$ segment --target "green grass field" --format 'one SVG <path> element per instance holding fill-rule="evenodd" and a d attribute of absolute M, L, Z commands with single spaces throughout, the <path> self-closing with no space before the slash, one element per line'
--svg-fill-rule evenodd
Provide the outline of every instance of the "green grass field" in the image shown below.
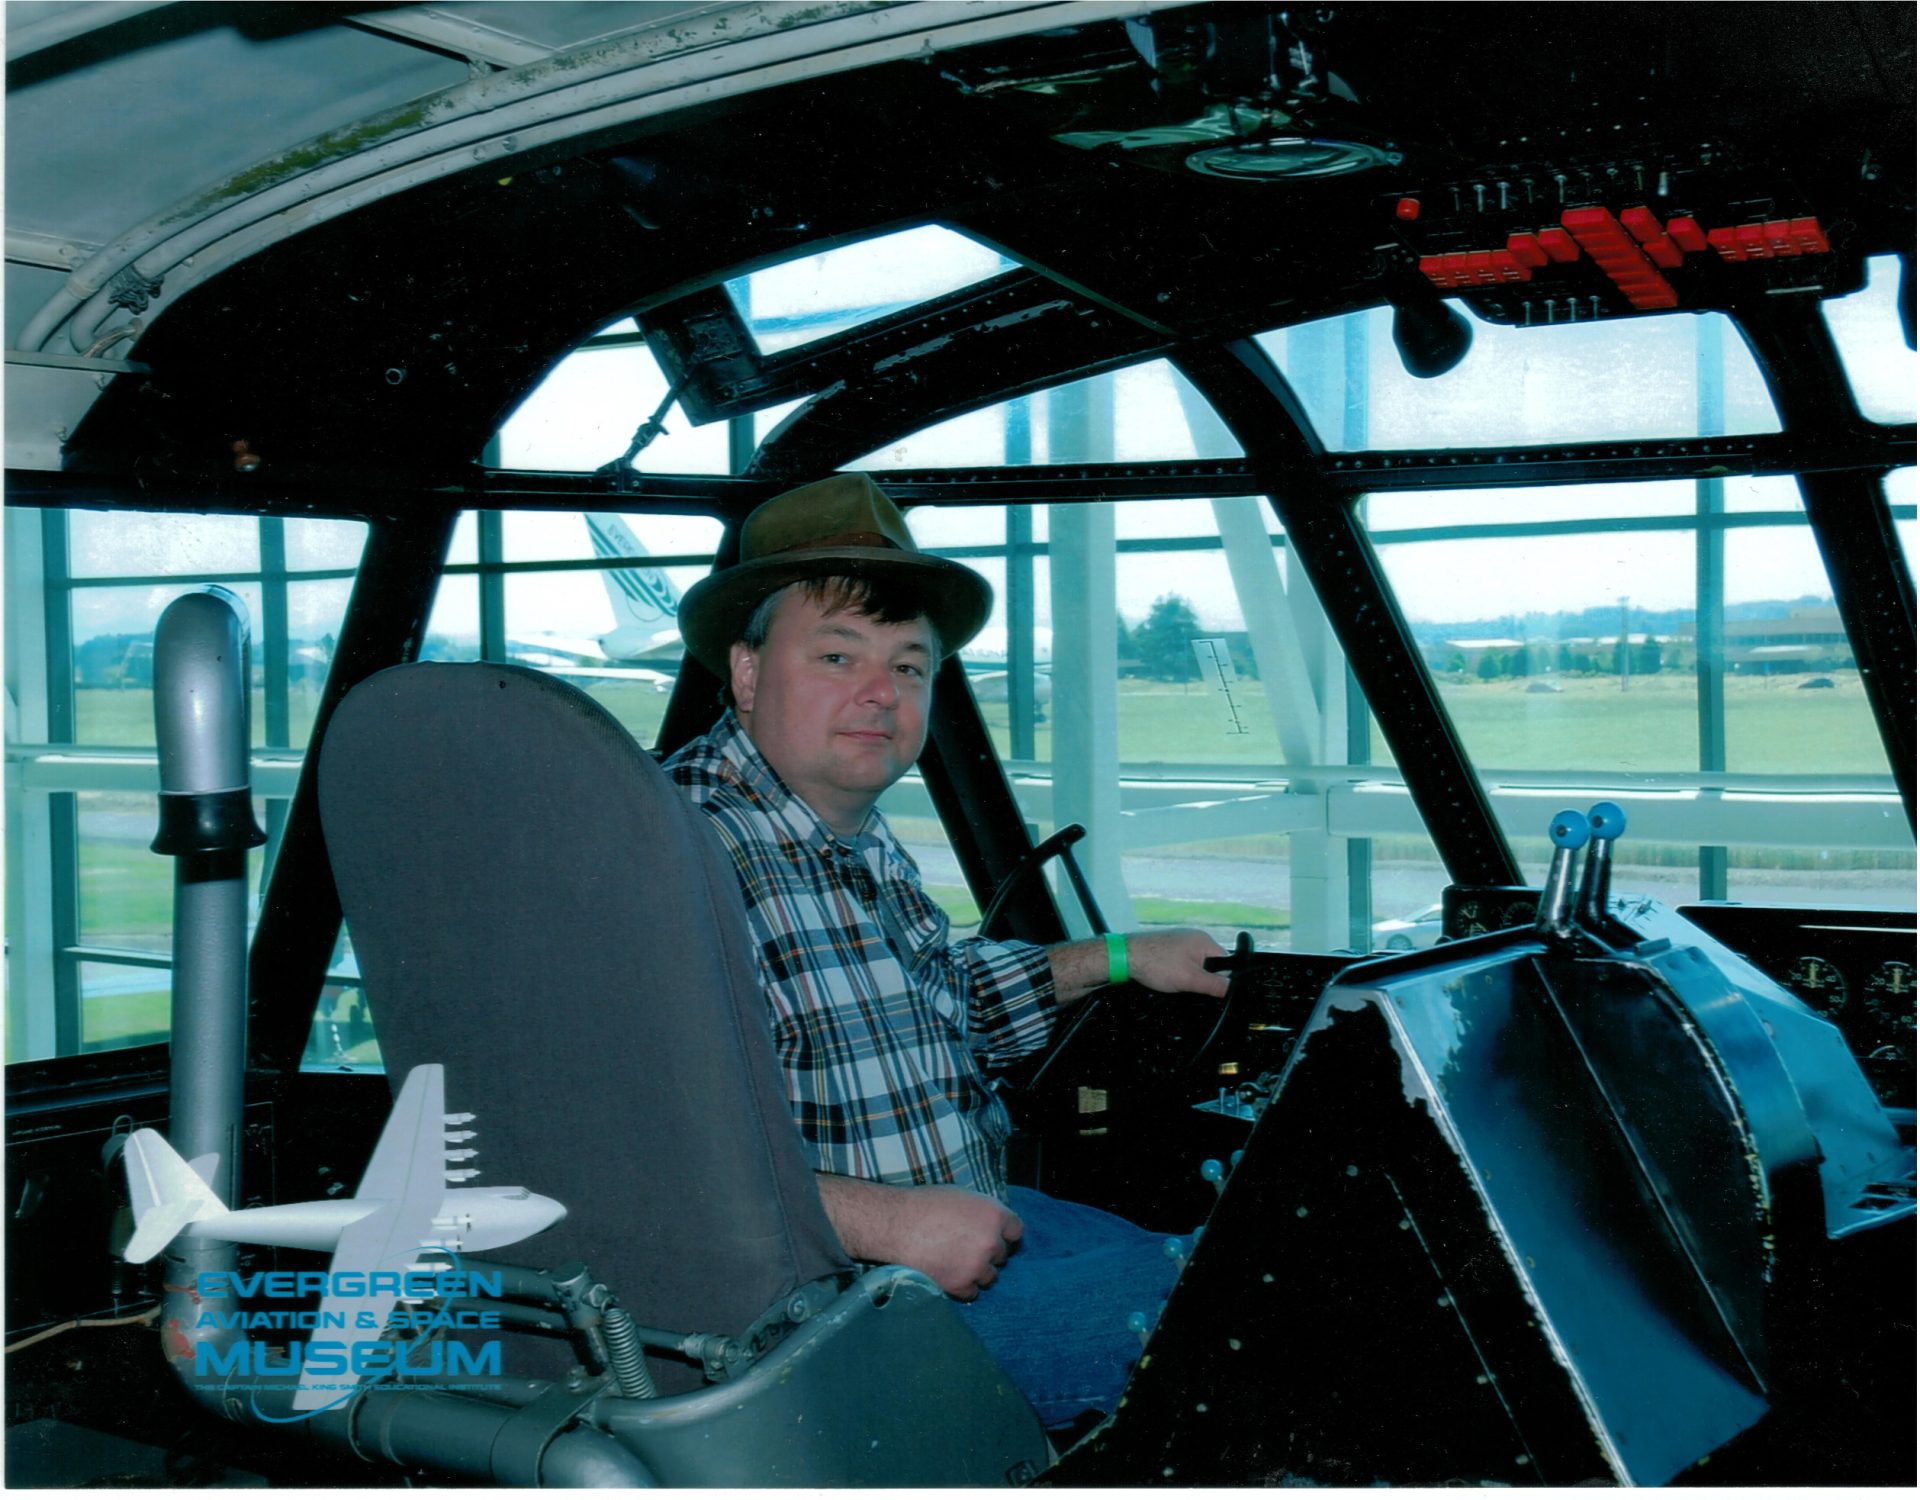
<path fill-rule="evenodd" d="M 159 984 L 151 989 L 123 993 L 82 995 L 82 1045 L 86 1051 L 133 1044 L 166 1033 L 170 1023 L 170 990 L 162 973 Z M 308 1061 L 323 1064 L 370 1064 L 379 1062 L 378 1042 L 370 1038 L 356 1038 L 349 1026 L 349 1010 L 358 990 L 329 991 L 315 1015 Z M 341 1048 L 332 1045 L 335 1034 L 351 1040 Z M 334 1023 L 342 1028 L 336 1034 Z"/>
<path fill-rule="evenodd" d="M 1560 677 L 1560 693 L 1528 693 L 1525 681 L 1441 682 L 1441 695 L 1475 764 L 1502 771 L 1585 770 L 1647 772 L 1694 769 L 1699 764 L 1697 691 L 1691 671 L 1635 678 L 1623 694 L 1616 677 Z M 1807 774 L 1887 774 L 1888 766 L 1856 673 L 1823 673 L 1837 684 L 1832 690 L 1800 691 L 1798 676 L 1726 680 L 1728 770 L 1737 772 Z M 1119 685 L 1119 755 L 1124 763 L 1218 764 L 1227 767 L 1279 764 L 1282 758 L 1264 683 L 1243 680 L 1234 688 L 1246 734 L 1229 734 L 1226 708 L 1216 693 L 1192 685 L 1123 681 Z M 1011 755 L 1007 704 L 983 704 L 983 713 L 1002 755 Z M 1037 726 L 1034 755 L 1042 762 L 1051 758 L 1051 725 Z M 1393 764 L 1376 730 L 1375 763 Z"/>
<path fill-rule="evenodd" d="M 75 691 L 75 742 L 91 746 L 152 747 L 155 743 L 151 690 L 140 688 L 80 688 Z M 303 747 L 310 732 L 318 699 L 317 689 L 298 685 L 289 691 L 289 739 L 293 747 Z M 257 690 L 251 694 L 250 713 L 251 743 L 257 748 L 267 744 L 264 693 Z"/>
<path fill-rule="evenodd" d="M 1634 678 L 1625 694 L 1613 676 L 1559 677 L 1560 693 L 1528 693 L 1525 681 L 1441 681 L 1441 694 L 1471 755 L 1479 765 L 1498 770 L 1682 771 L 1698 765 L 1697 693 L 1691 671 Z M 1739 773 L 1886 774 L 1887 764 L 1856 672 L 1833 672 L 1833 689 L 1801 691 L 1802 675 L 1726 679 L 1728 769 Z M 1124 762 L 1274 766 L 1282 759 L 1264 683 L 1243 680 L 1234 688 L 1247 734 L 1229 734 L 1227 711 L 1217 694 L 1198 685 L 1125 680 L 1119 684 L 1120 757 Z M 153 743 L 151 693 L 140 689 L 81 689 L 76 692 L 77 739 L 84 744 L 148 746 Z M 669 699 L 643 683 L 606 683 L 587 688 L 642 744 L 652 744 Z M 295 693 L 289 707 L 294 744 L 304 744 L 316 698 L 310 693 Z M 1011 755 L 1007 704 L 983 704 L 983 713 L 1002 755 Z M 1036 727 L 1036 758 L 1051 759 L 1052 726 Z M 263 743 L 264 707 L 255 693 L 253 711 L 254 743 Z M 1376 763 L 1391 764 L 1384 742 L 1375 749 Z"/>

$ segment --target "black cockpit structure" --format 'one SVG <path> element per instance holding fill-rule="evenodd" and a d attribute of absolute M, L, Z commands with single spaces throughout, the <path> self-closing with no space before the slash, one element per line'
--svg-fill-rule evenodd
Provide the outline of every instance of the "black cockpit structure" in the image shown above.
<path fill-rule="evenodd" d="M 1490 7 L 1137 3 L 9 5 L 7 124 L 8 1482 L 978 1484 L 1909 1483 L 1914 1482 L 1914 19 L 1898 4 Z M 942 666 L 928 751 L 887 809 L 955 923 L 1043 944 L 1131 923 L 1241 930 L 1227 1001 L 1175 1006 L 1117 987 L 1007 1080 L 1019 1178 L 1164 1228 L 1182 1273 L 1111 1419 L 1046 1437 L 923 1277 L 848 1263 L 789 1143 L 724 868 L 652 766 L 714 720 L 720 684 L 680 649 L 672 609 L 765 498 L 849 466 L 871 471 L 930 548 L 980 567 L 1000 601 L 979 649 Z M 129 1265 L 128 1138 L 212 1118 L 238 1208 L 349 1200 L 406 1069 L 436 1062 L 479 1125 L 482 1170 L 566 1203 L 562 1225 L 498 1253 L 512 1396 L 374 1379 L 311 1423 L 189 1376 L 206 1310 L 153 1265 Z M 231 679 L 227 743 L 190 754 L 161 609 L 213 587 L 230 608 L 196 667 Z M 1036 875 L 1033 849 L 1078 822 L 1085 876 Z M 240 1272 L 311 1271 L 324 1254 L 239 1246 Z M 196 924 L 222 881 L 220 942 Z"/>

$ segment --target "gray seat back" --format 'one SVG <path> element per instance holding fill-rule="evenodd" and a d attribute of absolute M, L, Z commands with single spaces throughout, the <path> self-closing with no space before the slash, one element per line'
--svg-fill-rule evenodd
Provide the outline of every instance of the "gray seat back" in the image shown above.
<path fill-rule="evenodd" d="M 479 1183 L 521 1184 L 566 1204 L 566 1220 L 496 1258 L 544 1268 L 583 1259 L 645 1326 L 739 1334 L 790 1289 L 850 1266 L 824 1214 L 783 1095 L 735 875 L 712 830 L 623 728 L 586 694 L 528 669 L 495 664 L 419 664 L 387 670 L 356 686 L 334 715 L 319 754 L 322 827 L 387 1069 L 395 1083 L 416 1063 L 444 1063 L 449 1110 L 476 1112 Z M 693 1370 L 654 1363 L 665 1391 L 697 1385 Z M 570 1362 L 561 1347 L 533 1373 L 560 1373 Z"/>

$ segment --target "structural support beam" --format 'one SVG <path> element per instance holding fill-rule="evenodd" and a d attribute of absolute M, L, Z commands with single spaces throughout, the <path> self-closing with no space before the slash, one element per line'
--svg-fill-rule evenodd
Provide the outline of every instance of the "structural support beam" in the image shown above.
<path fill-rule="evenodd" d="M 1718 523 L 1725 513 L 1724 480 L 1716 477 L 1695 480 L 1696 550 L 1695 644 L 1698 709 L 1699 766 L 1702 771 L 1726 770 L 1725 658 L 1725 529 Z M 1696 324 L 1696 424 L 1702 434 L 1717 434 L 1724 429 L 1724 368 L 1722 322 L 1716 318 L 1701 318 Z M 1699 848 L 1699 893 L 1702 900 L 1725 900 L 1728 894 L 1728 856 L 1726 847 L 1709 845 Z"/>
<path fill-rule="evenodd" d="M 19 765 L 10 763 L 5 781 L 6 888 L 6 1028 L 8 1061 L 43 1058 L 56 1054 L 56 933 L 53 880 L 25 877 L 28 871 L 51 871 L 54 861 L 52 795 L 27 791 Z M 48 659 L 41 514 L 9 510 L 4 517 L 8 583 L 4 598 L 6 638 L 5 673 L 6 740 L 10 747 L 49 739 Z M 64 525 L 64 516 L 44 517 L 44 525 Z"/>
<path fill-rule="evenodd" d="M 37 18 L 25 20 L 10 19 L 6 28 L 6 59 L 11 64 L 54 47 L 147 13 L 167 8 L 167 0 L 99 0 L 99 3 L 77 6 L 45 7 Z"/>
<path fill-rule="evenodd" d="M 1321 601 L 1386 736 L 1453 880 L 1466 883 L 1517 884 L 1520 872 L 1389 589 L 1377 558 L 1344 499 L 1323 480 L 1319 445 L 1299 401 L 1274 364 L 1252 339 L 1182 351 L 1175 360 L 1240 441 L 1283 523 L 1293 552 Z"/>
<path fill-rule="evenodd" d="M 1131 901 L 1120 869 L 1122 847 L 1117 698 L 1116 593 L 1114 571 L 1114 516 L 1110 505 L 1060 508 L 1051 515 L 1053 632 L 1057 659 L 1077 663 L 1078 670 L 1054 678 L 1052 761 L 1056 826 L 1076 821 L 1087 827 L 1090 837 L 1079 853 L 1091 887 L 1110 930 L 1128 931 L 1133 925 Z M 1068 922 L 1077 936 L 1087 931 L 1080 912 L 1069 910 Z"/>
<path fill-rule="evenodd" d="M 1809 524 L 1822 556 L 1854 657 L 1911 826 L 1915 821 L 1916 754 L 1915 589 L 1885 494 L 1883 475 L 1869 472 L 1816 472 L 1797 476 Z M 1848 440 L 1869 428 L 1854 403 L 1844 366 L 1819 306 L 1807 298 L 1779 297 L 1736 310 L 1735 317 L 1771 389 L 1789 437 L 1815 441 Z"/>
<path fill-rule="evenodd" d="M 356 14 L 346 23 L 365 31 L 457 56 L 471 63 L 496 68 L 507 68 L 535 62 L 551 55 L 551 49 L 467 17 L 433 6 L 413 6 L 384 10 L 368 10 Z"/>

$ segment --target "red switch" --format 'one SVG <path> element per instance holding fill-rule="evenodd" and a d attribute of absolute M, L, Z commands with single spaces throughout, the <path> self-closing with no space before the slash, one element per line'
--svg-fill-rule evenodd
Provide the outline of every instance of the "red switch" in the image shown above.
<path fill-rule="evenodd" d="M 1544 228 L 1535 237 L 1536 241 L 1551 261 L 1564 263 L 1579 259 L 1579 248 L 1568 234 L 1561 228 Z"/>
<path fill-rule="evenodd" d="M 1604 207 L 1592 207 L 1566 210 L 1560 219 L 1564 228 L 1610 277 L 1636 309 L 1647 310 L 1677 307 L 1678 296 L 1615 217 Z"/>
<path fill-rule="evenodd" d="M 1816 218 L 1806 217 L 1789 221 L 1789 229 L 1792 239 L 1802 254 L 1826 253 L 1830 250 L 1830 245 Z"/>
<path fill-rule="evenodd" d="M 1663 233 L 1644 243 L 1644 249 L 1647 256 L 1655 265 L 1668 269 L 1677 268 L 1682 264 L 1683 258 L 1681 251 L 1667 235 Z"/>
<path fill-rule="evenodd" d="M 1737 229 L 1731 228 L 1718 228 L 1707 232 L 1708 243 L 1726 262 L 1733 263 L 1745 260 L 1749 257 L 1739 241 Z"/>
<path fill-rule="evenodd" d="M 1402 197 L 1396 203 L 1394 212 L 1397 219 L 1407 222 L 1411 222 L 1417 220 L 1420 214 L 1420 204 L 1418 198 L 1408 197 Z"/>
<path fill-rule="evenodd" d="M 1516 233 L 1509 236 L 1506 249 L 1520 267 L 1535 268 L 1548 264 L 1548 257 L 1533 234 Z"/>
<path fill-rule="evenodd" d="M 1683 216 L 1668 220 L 1665 233 L 1682 252 L 1691 253 L 1706 250 L 1709 241 L 1694 218 Z"/>
<path fill-rule="evenodd" d="M 1643 244 L 1650 243 L 1663 233 L 1656 216 L 1644 205 L 1626 209 L 1621 213 L 1619 222 Z"/>

